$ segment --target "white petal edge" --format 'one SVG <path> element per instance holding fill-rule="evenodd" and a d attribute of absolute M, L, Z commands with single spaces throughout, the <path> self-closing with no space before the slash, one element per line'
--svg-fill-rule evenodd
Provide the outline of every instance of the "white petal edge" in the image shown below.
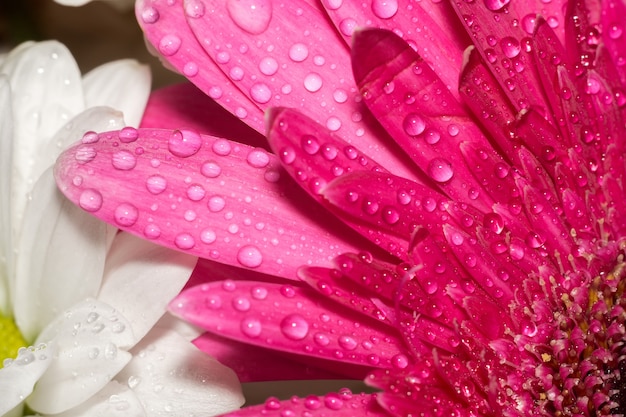
<path fill-rule="evenodd" d="M 85 92 L 86 107 L 103 106 L 108 106 L 119 110 L 123 112 L 126 123 L 131 126 L 139 126 L 150 94 L 151 86 L 151 75 L 149 67 L 130 59 L 126 59 L 106 63 L 92 70 L 83 77 L 83 84 Z"/>
<path fill-rule="evenodd" d="M 142 406 L 139 400 L 132 390 L 127 387 L 115 381 L 111 381 L 101 390 L 84 403 L 79 406 L 55 415 L 54 417 L 145 417 L 146 415 Z"/>
<path fill-rule="evenodd" d="M 184 417 L 192 415 L 199 417 L 213 416 L 238 409 L 244 401 L 239 382 L 233 371 L 197 349 L 174 330 L 159 326 L 153 329 L 133 350 L 135 354 L 132 360 L 116 378 L 119 382 L 128 384 L 142 401 L 148 417 Z"/>
<path fill-rule="evenodd" d="M 40 341 L 52 340 L 57 347 L 57 354 L 47 371 L 43 374 L 27 402 L 30 408 L 42 414 L 55 414 L 66 411 L 82 404 L 98 392 L 112 380 L 118 372 L 124 368 L 133 356 L 125 350 L 133 343 L 132 325 L 118 312 L 113 307 L 93 299 L 88 299 L 78 304 L 62 314 L 43 331 L 39 338 Z"/>
<path fill-rule="evenodd" d="M 31 342 L 53 318 L 79 301 L 90 296 L 95 297 L 100 287 L 106 252 L 106 225 L 71 203 L 57 190 L 51 168 L 41 176 L 34 189 L 24 216 L 25 221 L 17 246 L 17 259 L 12 298 L 14 305 L 15 321 L 25 339 Z"/>
<path fill-rule="evenodd" d="M 112 108 L 103 106 L 92 107 L 80 113 L 73 118 L 58 131 L 54 135 L 50 141 L 46 144 L 42 152 L 37 155 L 35 165 L 45 167 L 49 167 L 53 165 L 60 153 L 75 142 L 78 138 L 82 138 L 85 133 L 89 131 L 94 131 L 98 132 L 115 130 L 119 130 L 126 126 L 122 112 Z"/>
<path fill-rule="evenodd" d="M 33 390 L 35 384 L 50 365 L 55 351 L 55 347 L 52 343 L 21 349 L 18 357 L 9 364 L 0 369 L 0 393 L 2 393 L 2 401 L 0 401 L 0 416 L 3 416 L 18 407 Z"/>
<path fill-rule="evenodd" d="M 45 149 L 45 144 L 69 120 L 84 109 L 84 102 L 81 75 L 77 65 L 69 50 L 62 44 L 56 41 L 47 41 L 38 43 L 29 43 L 16 48 L 9 54 L 0 71 L 8 75 L 12 91 L 12 103 L 14 123 L 13 175 L 12 202 L 12 224 L 14 228 L 19 227 L 26 202 L 28 193 L 36 180 L 48 166 L 36 166 L 33 162 L 38 159 L 37 155 Z"/>
<path fill-rule="evenodd" d="M 0 312 L 5 316 L 13 316 L 10 312 L 11 307 L 9 295 L 9 276 L 11 276 L 13 268 L 12 259 L 12 240 L 10 211 L 11 207 L 10 201 L 11 189 L 12 167 L 11 161 L 12 154 L 13 129 L 10 85 L 6 76 L 0 74 L 0 109 L 4 109 L 0 112 L 0 232 L 0 267 Z"/>
<path fill-rule="evenodd" d="M 123 232 L 117 235 L 107 257 L 102 287 L 98 296 L 99 300 L 113 306 L 132 324 L 136 343 L 144 337 L 163 315 L 169 302 L 177 295 L 187 282 L 197 261 L 195 257 L 179 252 L 161 247 Z"/>

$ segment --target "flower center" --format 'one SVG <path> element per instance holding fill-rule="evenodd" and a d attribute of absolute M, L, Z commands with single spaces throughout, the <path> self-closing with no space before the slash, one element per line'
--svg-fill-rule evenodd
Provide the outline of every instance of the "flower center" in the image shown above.
<path fill-rule="evenodd" d="M 543 379 L 543 384 L 547 399 L 551 404 L 553 415 L 624 415 L 626 411 L 626 300 L 624 296 L 626 285 L 626 265 L 621 257 L 613 272 L 596 277 L 589 288 L 588 305 L 582 305 L 575 302 L 572 297 L 564 300 L 568 311 L 556 313 L 557 328 L 550 343 L 551 351 L 543 355 L 544 365 L 551 368 L 550 380 Z"/>
<path fill-rule="evenodd" d="M 18 349 L 28 345 L 24 339 L 12 318 L 7 317 L 0 313 L 0 360 L 2 361 L 7 358 L 13 358 L 17 357 Z M 4 363 L 0 362 L 0 367 L 1 369 Z"/>

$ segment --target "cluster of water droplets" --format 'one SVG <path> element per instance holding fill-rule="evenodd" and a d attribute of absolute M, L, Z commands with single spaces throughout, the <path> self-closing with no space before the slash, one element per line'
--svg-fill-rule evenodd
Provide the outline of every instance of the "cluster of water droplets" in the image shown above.
<path fill-rule="evenodd" d="M 182 315 L 186 319 L 212 332 L 249 343 L 261 343 L 279 350 L 370 366 L 392 366 L 400 369 L 408 365 L 408 358 L 398 350 L 399 342 L 396 337 L 371 323 L 364 323 L 356 314 L 336 312 L 328 302 L 319 303 L 308 289 L 284 285 L 234 281 L 227 281 L 201 285 L 184 292 L 172 307 L 174 313 Z"/>

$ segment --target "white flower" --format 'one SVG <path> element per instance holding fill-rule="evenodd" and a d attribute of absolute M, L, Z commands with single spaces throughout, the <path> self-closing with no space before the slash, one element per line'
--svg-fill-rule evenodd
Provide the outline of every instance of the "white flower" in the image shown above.
<path fill-rule="evenodd" d="M 0 416 L 20 416 L 26 409 L 38 414 L 70 417 L 102 415 L 111 416 L 212 415 L 231 410 L 242 404 L 239 384 L 232 371 L 198 351 L 178 330 L 176 320 L 169 318 L 161 319 L 168 301 L 180 291 L 193 269 L 195 258 L 157 247 L 107 227 L 65 200 L 56 188 L 50 168 L 61 149 L 67 145 L 62 140 L 84 134 L 86 126 L 103 130 L 121 129 L 125 121 L 138 125 L 149 94 L 150 77 L 147 69 L 130 60 L 107 64 L 82 77 L 68 49 L 56 42 L 25 43 L 0 59 L 0 350 L 10 342 L 2 323 L 14 323 L 27 344 L 14 360 L 8 358 L 0 372 Z"/>

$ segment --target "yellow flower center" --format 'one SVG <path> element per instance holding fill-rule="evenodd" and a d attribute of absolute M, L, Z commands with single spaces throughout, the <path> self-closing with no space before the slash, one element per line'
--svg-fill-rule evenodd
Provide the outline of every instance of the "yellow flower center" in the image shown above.
<path fill-rule="evenodd" d="M 19 348 L 24 347 L 28 345 L 24 339 L 12 318 L 7 317 L 0 313 L 0 368 L 4 367 L 2 361 L 7 358 L 16 358 Z"/>

